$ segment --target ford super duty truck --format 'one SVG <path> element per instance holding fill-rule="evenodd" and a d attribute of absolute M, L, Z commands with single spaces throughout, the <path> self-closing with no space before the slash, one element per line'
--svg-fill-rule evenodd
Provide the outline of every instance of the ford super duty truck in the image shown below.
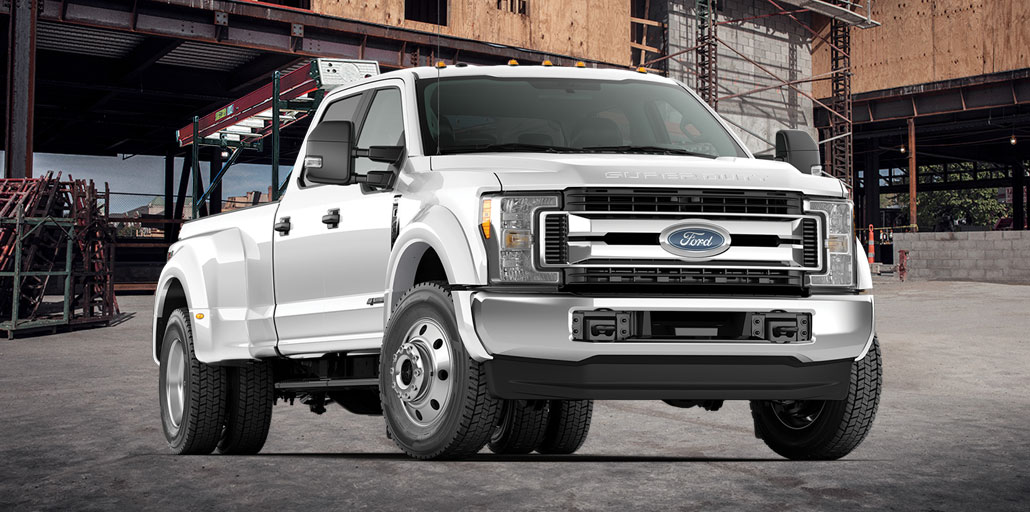
<path fill-rule="evenodd" d="M 280 201 L 186 222 L 159 279 L 153 321 L 153 358 L 159 365 L 160 411 L 165 437 L 175 453 L 253 453 L 262 449 L 276 401 L 300 402 L 319 414 L 332 402 L 353 413 L 384 416 L 387 435 L 409 456 L 426 459 L 465 457 L 488 445 L 495 453 L 573 453 L 586 439 L 595 400 L 661 400 L 676 407 L 718 410 L 725 400 L 749 400 L 755 434 L 777 453 L 792 459 L 835 459 L 850 453 L 870 431 L 881 391 L 881 354 L 875 334 L 870 269 L 856 246 L 849 193 L 839 180 L 822 175 L 817 146 L 805 131 L 778 132 L 775 159 L 756 159 L 716 113 L 680 82 L 632 71 L 536 66 L 479 67 L 456 65 L 400 70 L 360 80 L 329 92 L 316 111 Z"/>

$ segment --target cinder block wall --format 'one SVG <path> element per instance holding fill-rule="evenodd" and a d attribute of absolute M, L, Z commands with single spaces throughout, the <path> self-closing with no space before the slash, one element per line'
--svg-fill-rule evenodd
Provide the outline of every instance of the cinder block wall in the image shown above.
<path fill-rule="evenodd" d="M 787 128 L 807 130 L 815 137 L 812 101 L 790 87 L 773 87 L 781 82 L 720 43 L 718 50 L 718 92 L 720 97 L 769 86 L 769 90 L 719 101 L 717 110 L 743 139 L 750 150 L 761 155 L 773 154 L 776 131 Z M 791 81 L 809 77 L 812 73 L 812 37 L 802 25 L 786 16 L 773 16 L 720 26 L 717 35 L 735 50 L 755 61 L 784 80 Z M 697 20 L 695 10 L 696 0 L 668 0 L 668 53 L 675 54 L 695 45 Z M 766 1 L 744 0 L 726 0 L 718 3 L 716 19 L 720 21 L 771 14 L 778 10 Z M 689 51 L 668 60 L 669 77 L 682 81 L 692 88 L 697 87 L 695 51 Z M 795 86 L 809 95 L 812 89 L 810 81 Z M 811 23 L 811 15 L 799 12 L 796 17 L 806 23 Z"/>
<path fill-rule="evenodd" d="M 1021 284 L 1030 284 L 1030 231 L 993 231 L 987 232 L 903 233 L 895 233 L 894 238 L 895 263 L 899 261 L 897 251 L 909 250 L 909 276 L 914 279 L 935 280 L 963 280 Z"/>

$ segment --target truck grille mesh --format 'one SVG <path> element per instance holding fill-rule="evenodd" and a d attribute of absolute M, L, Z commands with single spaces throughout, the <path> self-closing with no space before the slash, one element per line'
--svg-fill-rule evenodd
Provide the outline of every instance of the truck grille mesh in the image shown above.
<path fill-rule="evenodd" d="M 666 285 L 732 285 L 753 286 L 802 287 L 802 275 L 800 271 L 784 270 L 763 270 L 739 268 L 642 267 L 638 268 L 590 267 L 565 269 L 565 276 L 567 285 L 606 284 Z"/>
<path fill-rule="evenodd" d="M 730 213 L 767 214 L 802 214 L 802 197 L 799 193 L 776 191 L 630 188 L 580 188 L 565 190 L 565 207 L 567 211 L 616 212 Z"/>
<path fill-rule="evenodd" d="M 564 264 L 568 259 L 568 246 L 566 242 L 568 234 L 568 217 L 565 215 L 552 215 L 546 217 L 544 225 L 544 236 L 545 250 L 544 259 L 547 264 Z"/>
<path fill-rule="evenodd" d="M 803 265 L 806 267 L 815 267 L 818 263 L 818 253 L 820 246 L 819 242 L 817 225 L 815 219 L 802 219 L 802 238 L 804 246 L 803 259 Z"/>

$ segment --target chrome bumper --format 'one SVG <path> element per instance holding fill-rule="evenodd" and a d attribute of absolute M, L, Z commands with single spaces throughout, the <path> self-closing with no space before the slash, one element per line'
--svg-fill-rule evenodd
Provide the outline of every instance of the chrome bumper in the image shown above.
<path fill-rule="evenodd" d="M 504 294 L 478 291 L 453 292 L 461 335 L 472 356 L 481 361 L 497 356 L 527 358 L 574 362 L 597 356 L 767 356 L 792 357 L 803 363 L 863 358 L 871 343 L 874 333 L 874 305 L 872 295 L 833 295 L 802 298 L 742 298 L 726 297 L 704 298 L 605 298 L 557 295 Z M 696 342 L 593 342 L 573 341 L 571 334 L 572 313 L 578 310 L 593 310 L 602 308 L 615 310 L 688 311 L 738 311 L 761 312 L 782 311 L 812 314 L 813 334 L 811 341 L 778 344 L 769 342 L 712 341 Z"/>

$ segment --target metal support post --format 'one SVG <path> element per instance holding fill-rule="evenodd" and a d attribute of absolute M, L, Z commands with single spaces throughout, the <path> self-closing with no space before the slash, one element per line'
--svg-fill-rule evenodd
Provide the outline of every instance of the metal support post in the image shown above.
<path fill-rule="evenodd" d="M 22 242 L 24 227 L 24 206 L 18 206 L 17 209 L 15 231 L 15 245 L 12 290 L 12 302 L 11 329 L 7 332 L 12 333 L 17 329 L 18 322 L 22 283 L 21 269 L 22 265 Z"/>
<path fill-rule="evenodd" d="M 1015 162 L 1012 166 L 1013 183 L 1012 187 L 1013 191 L 1013 230 L 1022 230 L 1026 228 L 1026 211 L 1024 198 L 1025 182 L 1024 171 L 1022 162 Z"/>
<path fill-rule="evenodd" d="M 908 166 L 909 194 L 909 223 L 915 227 L 913 231 L 918 231 L 917 208 L 917 184 L 918 178 L 917 173 L 915 128 L 914 123 L 914 118 L 908 118 L 908 153 L 909 151 Z"/>
<path fill-rule="evenodd" d="M 7 81 L 6 98 L 5 164 L 4 178 L 26 178 L 32 176 L 33 149 L 33 128 L 37 15 L 43 4 L 42 0 L 12 0 L 10 4 L 8 52 L 6 72 Z"/>
<path fill-rule="evenodd" d="M 191 177 L 193 184 L 193 205 L 190 218 L 195 219 L 199 217 L 199 199 L 201 195 L 200 186 L 199 135 L 199 117 L 195 116 L 193 120 L 193 141 L 191 147 Z"/>
<path fill-rule="evenodd" d="M 173 235 L 175 231 L 170 221 L 173 217 L 174 209 L 174 164 L 175 156 L 174 152 L 170 152 L 165 155 L 164 182 L 164 207 L 163 218 L 167 221 L 164 227 L 164 238 L 166 242 L 172 242 L 174 239 Z"/>
<path fill-rule="evenodd" d="M 831 95 L 830 110 L 837 115 L 830 116 L 829 151 L 830 174 L 844 181 L 854 191 L 852 133 L 852 99 L 851 90 L 850 33 L 851 27 L 846 22 L 833 18 L 830 23 L 831 49 L 831 68 L 834 73 L 831 78 Z M 844 5 L 846 0 L 834 0 L 835 5 Z"/>
<path fill-rule="evenodd" d="M 717 87 L 717 55 L 718 51 L 717 38 L 713 0 L 697 0 L 695 5 L 696 23 L 696 50 L 697 84 L 696 91 L 700 97 L 714 109 L 717 107 L 718 98 Z"/>
<path fill-rule="evenodd" d="M 880 173 L 879 150 L 879 139 L 872 139 L 870 146 L 872 148 L 866 155 L 864 167 L 864 211 L 865 215 L 864 222 L 877 227 L 881 226 L 879 192 Z"/>
<path fill-rule="evenodd" d="M 216 181 L 215 176 L 220 173 L 221 167 L 221 147 L 212 148 L 211 158 L 209 164 L 209 184 L 207 193 L 208 199 L 208 213 L 212 215 L 222 212 L 222 195 L 221 180 Z"/>
<path fill-rule="evenodd" d="M 280 92 L 280 83 L 281 73 L 276 70 L 273 77 L 273 92 L 271 101 L 272 105 L 272 158 L 271 166 L 272 176 L 272 201 L 277 201 L 279 198 L 279 170 L 280 148 L 280 106 L 279 102 Z"/>

